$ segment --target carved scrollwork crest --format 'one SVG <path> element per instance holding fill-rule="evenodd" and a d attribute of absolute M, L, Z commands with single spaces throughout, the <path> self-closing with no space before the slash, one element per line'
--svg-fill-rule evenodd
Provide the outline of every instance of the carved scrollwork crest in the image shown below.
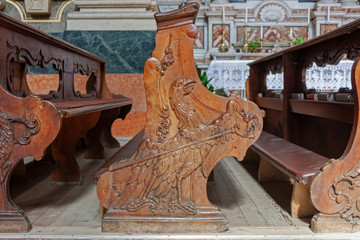
<path fill-rule="evenodd" d="M 83 94 L 79 91 L 74 91 L 74 95 L 77 97 L 86 98 L 91 97 L 95 97 L 97 93 L 97 88 L 96 84 L 97 84 L 98 73 L 98 69 L 94 68 L 90 68 L 88 64 L 87 63 L 85 68 L 82 64 L 76 63 L 74 63 L 73 66 L 73 72 L 75 73 L 79 73 L 82 75 L 90 76 L 86 83 L 86 94 Z"/>
<path fill-rule="evenodd" d="M 13 149 L 16 144 L 23 145 L 29 144 L 31 140 L 31 136 L 37 134 L 41 128 L 39 119 L 35 115 L 31 114 L 28 118 L 25 113 L 23 117 L 14 117 L 5 112 L 0 110 L 0 172 L 0 184 L 2 184 L 6 178 L 9 171 L 13 163 L 9 159 Z M 20 124 L 24 126 L 21 136 L 17 138 L 15 135 L 15 124 Z"/>
<path fill-rule="evenodd" d="M 265 72 L 264 70 L 265 74 L 273 73 L 272 74 L 282 73 L 283 71 L 283 64 L 273 64 L 275 65 L 267 66 L 265 68 Z"/>
<path fill-rule="evenodd" d="M 29 66 L 39 66 L 42 68 L 47 68 L 52 65 L 56 71 L 62 72 L 64 68 L 64 60 L 58 58 L 52 57 L 46 57 L 41 49 L 37 53 L 33 53 L 26 49 L 15 45 L 14 46 L 7 42 L 7 47 L 8 51 L 7 56 L 7 72 L 6 76 L 7 82 L 7 87 L 10 92 L 16 94 L 12 86 L 13 76 L 10 74 L 9 70 L 11 62 L 20 62 L 23 58 Z M 43 99 L 51 99 L 58 98 L 63 87 L 63 80 L 60 73 L 59 86 L 57 91 L 50 91 L 50 93 L 46 95 L 38 95 Z"/>
<path fill-rule="evenodd" d="M 338 64 L 341 59 L 345 56 L 347 58 L 352 60 L 358 57 L 358 52 L 359 54 L 360 47 L 357 47 L 352 44 L 351 43 L 348 47 L 344 47 L 339 49 L 335 52 L 331 51 L 333 50 L 328 50 L 323 52 L 323 55 L 319 56 L 315 56 L 307 59 L 304 59 L 300 62 L 305 62 L 304 66 L 306 67 L 304 68 L 310 68 L 314 62 L 318 67 L 323 67 L 328 64 L 333 65 L 334 65 Z"/>

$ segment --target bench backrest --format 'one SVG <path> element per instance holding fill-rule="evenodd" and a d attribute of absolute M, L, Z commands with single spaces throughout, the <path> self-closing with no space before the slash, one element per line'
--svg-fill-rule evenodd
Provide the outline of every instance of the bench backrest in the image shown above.
<path fill-rule="evenodd" d="M 26 85 L 25 75 L 27 70 L 25 65 L 34 66 L 38 66 L 45 68 L 52 66 L 59 75 L 59 81 L 57 89 L 44 95 L 38 95 L 43 99 L 59 101 L 81 99 L 92 99 L 99 98 L 104 95 L 109 94 L 108 89 L 103 85 L 105 73 L 105 65 L 106 61 L 81 49 L 51 35 L 38 30 L 6 15 L 0 11 L 0 84 L 8 91 L 14 95 L 21 96 L 29 94 L 34 94 Z M 81 93 L 74 88 L 74 73 L 88 76 L 86 87 L 86 93 Z"/>
<path fill-rule="evenodd" d="M 313 39 L 293 47 L 276 53 L 251 63 L 250 67 L 249 86 L 248 96 L 266 110 L 268 116 L 264 120 L 264 129 L 285 139 L 328 157 L 334 157 L 339 159 L 329 161 L 313 179 L 311 184 L 310 191 L 312 202 L 319 212 L 335 225 L 342 223 L 358 224 L 357 220 L 358 212 L 357 200 L 360 195 L 360 191 L 355 186 L 358 176 L 360 149 L 359 143 L 360 135 L 358 131 L 359 122 L 359 106 L 358 101 L 360 78 L 359 52 L 360 48 L 360 20 L 357 20 L 325 35 Z M 355 60 L 351 74 L 354 103 L 332 102 L 292 99 L 292 93 L 308 93 L 305 83 L 305 69 L 312 66 L 313 61 L 319 66 L 327 64 L 336 64 L 345 56 L 349 59 Z M 271 97 L 265 86 L 266 76 L 269 72 L 284 74 L 284 86 L 282 97 L 278 99 Z M 312 222 L 317 222 L 318 217 L 314 217 Z"/>

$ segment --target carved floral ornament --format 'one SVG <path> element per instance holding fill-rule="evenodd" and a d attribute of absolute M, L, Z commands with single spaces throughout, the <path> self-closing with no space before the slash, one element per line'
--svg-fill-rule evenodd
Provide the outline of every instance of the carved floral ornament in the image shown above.
<path fill-rule="evenodd" d="M 272 22 L 278 21 L 276 22 L 284 21 L 286 16 L 286 11 L 283 6 L 282 6 L 278 4 L 273 3 L 263 6 L 262 8 L 259 12 L 259 16 L 262 22 L 270 21 L 274 21 Z"/>

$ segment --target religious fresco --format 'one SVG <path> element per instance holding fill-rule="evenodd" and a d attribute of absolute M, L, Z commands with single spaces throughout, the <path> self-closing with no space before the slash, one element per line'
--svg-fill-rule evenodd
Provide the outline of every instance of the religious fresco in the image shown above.
<path fill-rule="evenodd" d="M 198 34 L 195 40 L 194 47 L 196 49 L 203 49 L 204 47 L 204 27 L 202 26 L 197 26 L 198 32 Z"/>
<path fill-rule="evenodd" d="M 223 36 L 224 34 L 224 43 L 228 46 L 229 46 L 230 40 L 230 36 L 229 25 L 223 24 L 215 24 L 217 25 L 213 25 L 213 37 L 212 46 L 214 47 L 218 47 L 222 42 Z"/>

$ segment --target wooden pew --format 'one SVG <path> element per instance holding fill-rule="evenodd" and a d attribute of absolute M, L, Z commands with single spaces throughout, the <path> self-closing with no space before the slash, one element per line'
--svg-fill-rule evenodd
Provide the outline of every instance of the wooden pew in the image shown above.
<path fill-rule="evenodd" d="M 1 106 L 0 111 L 10 116 L 19 117 L 24 113 L 23 125 L 30 127 L 34 119 L 30 118 L 32 112 L 40 111 L 34 106 L 22 105 L 18 102 L 30 100 L 36 102 L 37 107 L 44 111 L 43 116 L 39 117 L 39 133 L 31 139 L 31 150 L 37 151 L 27 151 L 27 146 L 21 146 L 16 149 L 20 152 L 12 161 L 12 165 L 7 164 L 2 166 L 7 168 L 3 175 L 0 210 L 0 232 L 28 231 L 32 226 L 21 209 L 13 204 L 9 195 L 8 186 L 12 171 L 21 158 L 30 155 L 39 161 L 44 150 L 52 141 L 51 152 L 56 164 L 56 168 L 52 176 L 53 183 L 71 183 L 82 184 L 82 179 L 79 167 L 74 157 L 77 142 L 81 138 L 86 138 L 90 150 L 85 156 L 92 158 L 103 158 L 102 152 L 103 147 L 100 141 L 101 135 L 107 145 L 112 145 L 117 142 L 111 135 L 110 128 L 113 121 L 119 117 L 124 118 L 131 108 L 131 99 L 124 96 L 112 94 L 107 87 L 105 79 L 105 65 L 106 61 L 87 52 L 8 16 L 0 12 L 0 86 L 6 91 L 1 91 Z M 58 88 L 46 94 L 37 94 L 31 91 L 26 78 L 27 66 L 38 66 L 42 68 L 53 66 L 59 77 Z M 86 92 L 76 91 L 74 78 L 75 73 L 86 77 Z M 2 149 L 10 148 L 11 144 L 2 140 L 1 145 Z M 19 111 L 8 109 L 8 106 L 19 106 Z M 23 135 L 30 138 L 32 130 L 25 130 L 29 136 Z M 60 131 L 55 129 L 61 126 Z M 26 96 L 33 96 L 37 97 L 27 97 L 22 100 Z M 17 138 L 19 133 L 15 132 Z"/>
<path fill-rule="evenodd" d="M 312 39 L 301 44 L 250 63 L 250 75 L 248 81 L 248 98 L 256 103 L 267 112 L 264 121 L 264 133 L 252 147 L 257 152 L 268 162 L 260 166 L 260 175 L 276 175 L 270 171 L 279 170 L 295 180 L 292 203 L 293 216 L 302 216 L 309 215 L 314 208 L 317 214 L 312 218 L 311 227 L 314 232 L 350 232 L 359 230 L 359 217 L 360 209 L 357 202 L 360 195 L 358 187 L 359 157 L 360 152 L 358 126 L 359 116 L 359 106 L 358 102 L 360 70 L 359 59 L 360 42 L 358 41 L 360 34 L 360 21 L 357 20 L 322 36 Z M 311 66 L 314 61 L 319 67 L 328 64 L 336 64 L 344 57 L 355 60 L 351 76 L 354 102 L 335 102 L 292 99 L 292 93 L 310 93 L 305 84 L 305 69 Z M 283 98 L 273 98 L 266 87 L 266 76 L 269 72 L 276 73 L 283 73 L 284 81 Z M 301 189 L 300 195 L 296 188 Z M 273 148 L 268 145 L 275 144 Z"/>
<path fill-rule="evenodd" d="M 199 7 L 197 3 L 192 3 L 172 12 L 155 14 L 158 30 L 155 40 L 156 46 L 152 56 L 145 64 L 144 76 L 147 104 L 147 118 L 144 131 L 120 151 L 94 174 L 95 178 L 101 174 L 97 184 L 97 193 L 104 214 L 102 220 L 102 232 L 209 232 L 224 231 L 228 229 L 228 221 L 218 208 L 209 202 L 206 191 L 206 184 L 210 173 L 216 164 L 226 156 L 234 156 L 242 160 L 247 148 L 259 137 L 262 126 L 262 113 L 255 104 L 241 99 L 233 95 L 228 98 L 220 97 L 209 92 L 201 83 L 196 71 L 193 55 L 193 45 L 198 32 L 194 23 Z"/>

